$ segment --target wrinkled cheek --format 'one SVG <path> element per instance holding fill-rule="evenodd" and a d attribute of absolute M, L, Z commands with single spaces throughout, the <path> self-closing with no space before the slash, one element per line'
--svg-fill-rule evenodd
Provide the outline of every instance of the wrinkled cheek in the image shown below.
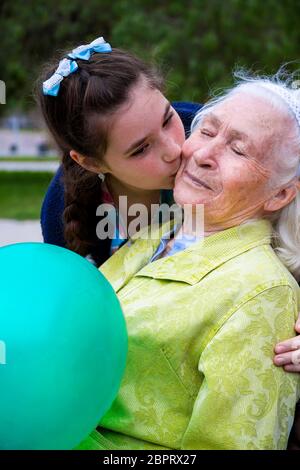
<path fill-rule="evenodd" d="M 244 191 L 247 195 L 252 197 L 256 197 L 260 199 L 266 194 L 267 190 L 267 184 L 269 180 L 269 175 L 267 176 L 257 173 L 255 174 L 249 174 L 247 181 L 244 186 Z"/>
<path fill-rule="evenodd" d="M 232 168 L 230 172 L 229 184 L 232 191 L 236 191 L 248 195 L 253 195 L 253 191 L 257 191 L 260 193 L 262 193 L 270 176 L 270 172 L 266 169 L 254 161 L 249 161 L 245 167 L 241 168 Z"/>
<path fill-rule="evenodd" d="M 233 183 L 228 193 L 228 203 L 227 207 L 231 207 L 233 211 L 240 210 L 250 210 L 258 206 L 266 199 L 265 185 L 266 184 L 256 177 L 254 176 L 243 183 L 242 181 Z"/>
<path fill-rule="evenodd" d="M 236 196 L 240 195 L 240 198 L 244 197 L 249 198 L 253 198 L 257 194 L 261 194 L 265 186 L 265 182 L 260 178 L 255 175 L 248 174 L 248 176 L 246 180 L 242 177 L 231 183 L 230 188 L 230 192 L 236 194 Z"/>
<path fill-rule="evenodd" d="M 240 212 L 246 212 L 256 208 L 267 198 L 266 189 L 265 191 L 266 184 L 265 180 L 256 174 L 249 174 L 245 181 L 245 171 L 241 172 L 237 171 L 235 177 L 230 182 L 224 183 L 222 190 L 216 199 L 211 200 L 211 208 L 216 212 L 225 214 L 230 217 Z"/>
<path fill-rule="evenodd" d="M 248 163 L 248 178 L 251 177 L 253 182 L 256 182 L 261 185 L 267 182 L 269 179 L 271 175 L 271 171 L 267 168 L 256 161 L 254 160 L 249 160 Z"/>

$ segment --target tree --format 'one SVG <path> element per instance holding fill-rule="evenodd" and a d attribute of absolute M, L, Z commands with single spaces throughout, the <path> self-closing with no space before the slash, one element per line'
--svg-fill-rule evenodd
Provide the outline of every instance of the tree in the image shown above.
<path fill-rule="evenodd" d="M 113 46 L 131 50 L 147 60 L 156 60 L 167 73 L 167 91 L 171 99 L 182 100 L 203 101 L 208 98 L 209 90 L 229 85 L 231 79 L 231 71 L 237 64 L 271 73 L 275 72 L 283 62 L 299 59 L 300 29 L 300 3 L 296 0 L 286 0 L 282 2 L 275 0 L 228 0 L 224 2 L 220 0 L 172 0 L 165 2 L 154 0 L 91 0 L 87 2 L 76 0 L 62 0 L 58 3 L 49 0 L 39 1 L 3 0 L 0 8 L 2 41 L 0 59 L 2 65 L 0 77 L 7 84 L 7 109 L 16 107 L 27 108 L 33 105 L 32 89 L 42 63 L 48 61 L 57 50 L 69 50 L 102 34 Z"/>

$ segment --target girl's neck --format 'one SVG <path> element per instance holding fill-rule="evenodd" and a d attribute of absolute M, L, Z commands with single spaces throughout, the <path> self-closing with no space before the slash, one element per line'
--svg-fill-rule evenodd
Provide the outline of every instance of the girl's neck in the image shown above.
<path fill-rule="evenodd" d="M 127 211 L 134 204 L 141 204 L 145 206 L 147 210 L 148 216 L 148 221 L 150 224 L 151 218 L 151 206 L 154 204 L 160 204 L 160 190 L 145 190 L 133 187 L 124 183 L 113 177 L 110 174 L 105 181 L 108 189 L 111 195 L 115 205 L 118 210 L 120 210 L 120 196 L 127 197 Z M 128 224 L 136 216 L 129 217 L 127 213 Z"/>

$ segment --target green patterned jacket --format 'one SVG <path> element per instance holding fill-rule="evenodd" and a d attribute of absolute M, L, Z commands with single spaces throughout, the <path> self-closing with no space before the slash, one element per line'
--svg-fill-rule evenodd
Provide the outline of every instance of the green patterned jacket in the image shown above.
<path fill-rule="evenodd" d="M 159 239 L 145 240 L 138 237 L 122 248 L 102 266 L 101 270 L 111 283 L 117 293 L 125 315 L 129 337 L 129 349 L 126 369 L 119 393 L 111 408 L 101 421 L 101 425 L 78 448 L 85 449 L 285 449 L 292 424 L 295 406 L 299 392 L 299 374 L 289 374 L 272 364 L 274 344 L 294 335 L 294 324 L 299 307 L 299 287 L 294 279 L 278 259 L 270 245 L 271 227 L 269 222 L 261 220 L 217 233 L 172 256 L 149 262 L 159 243 Z"/>

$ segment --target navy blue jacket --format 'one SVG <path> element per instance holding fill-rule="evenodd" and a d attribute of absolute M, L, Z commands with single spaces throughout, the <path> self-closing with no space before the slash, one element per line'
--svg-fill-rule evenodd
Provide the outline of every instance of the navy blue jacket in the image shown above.
<path fill-rule="evenodd" d="M 49 185 L 45 198 L 42 205 L 41 216 L 41 224 L 43 237 L 45 242 L 63 247 L 65 247 L 65 243 L 63 225 L 64 193 L 62 167 L 60 167 Z M 201 107 L 201 105 L 187 102 L 175 102 L 171 103 L 178 113 L 183 123 L 185 130 L 187 136 L 188 134 L 192 120 L 195 114 Z M 99 250 L 103 255 L 103 261 L 109 257 L 109 253 L 110 245 L 105 241 L 99 240 Z"/>

